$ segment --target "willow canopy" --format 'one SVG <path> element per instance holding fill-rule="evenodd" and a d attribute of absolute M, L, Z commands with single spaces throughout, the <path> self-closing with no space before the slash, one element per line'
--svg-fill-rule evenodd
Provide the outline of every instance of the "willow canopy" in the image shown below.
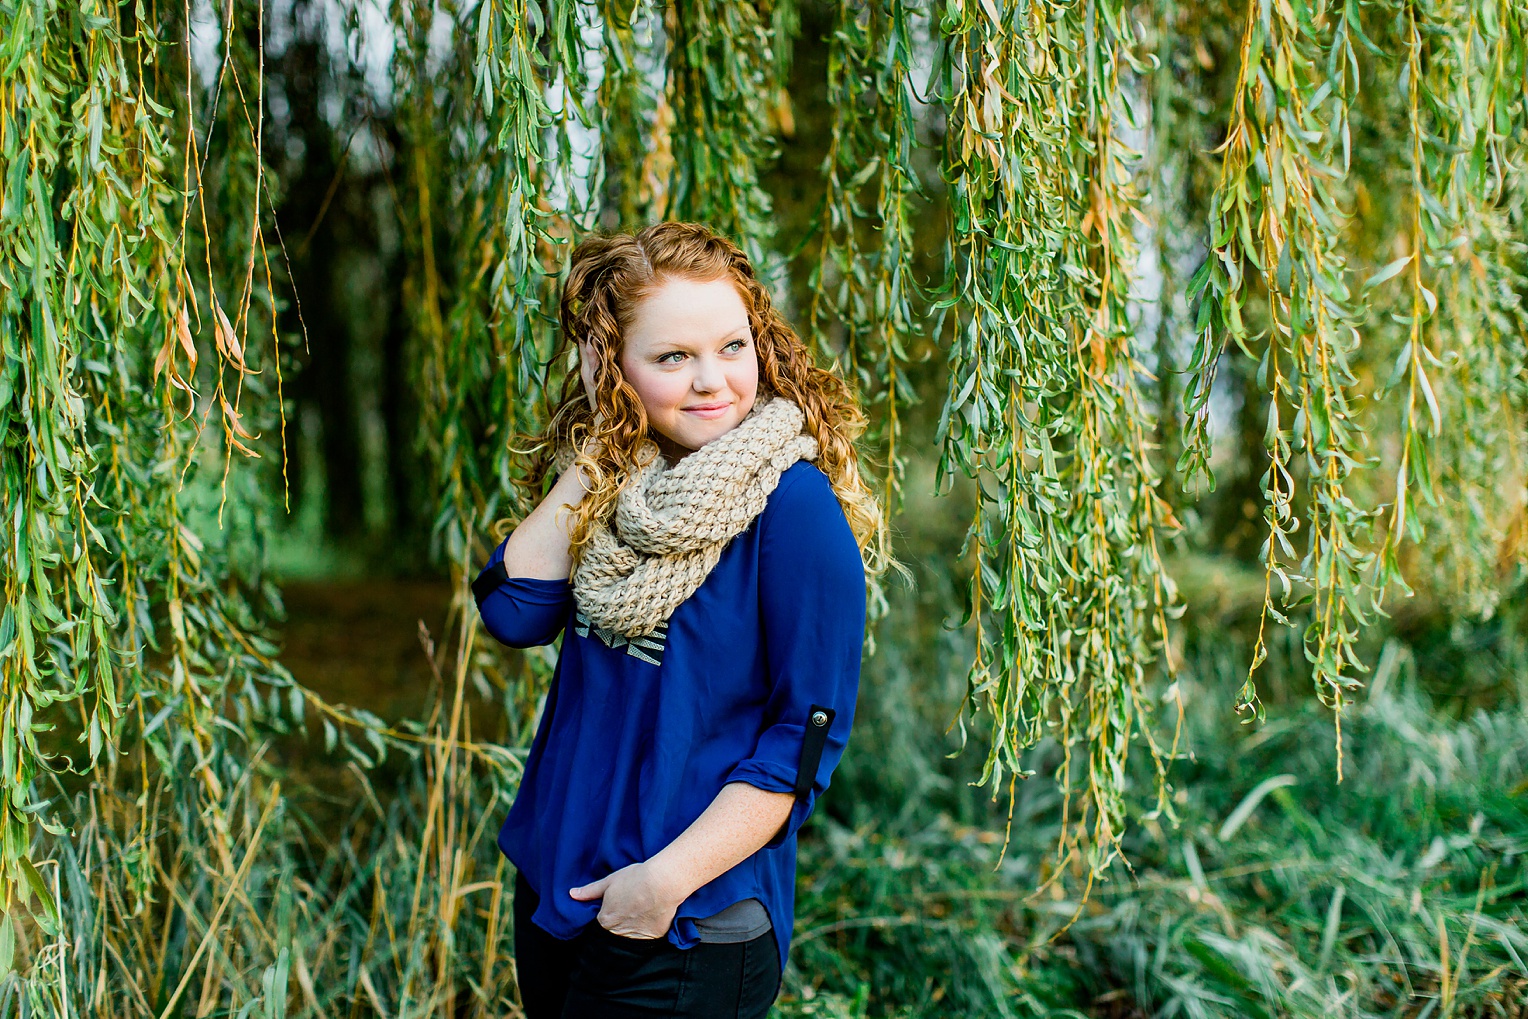
<path fill-rule="evenodd" d="M 509 433 L 535 429 L 568 368 L 551 360 L 557 280 L 578 237 L 666 218 L 701 220 L 741 241 L 768 274 L 802 334 L 859 387 L 875 422 L 868 446 L 888 505 L 902 504 L 913 458 L 932 458 L 936 489 L 970 493 L 958 622 L 970 643 L 961 730 L 978 729 L 994 794 L 1024 774 L 1025 750 L 1050 737 L 1061 747 L 1068 834 L 1060 848 L 1092 878 L 1110 867 L 1132 802 L 1170 811 L 1180 598 L 1170 551 L 1220 473 L 1249 464 L 1263 617 L 1239 703 L 1257 713 L 1256 673 L 1278 628 L 1298 630 L 1314 688 L 1338 721 L 1368 668 L 1358 643 L 1375 618 L 1418 589 L 1489 615 L 1505 576 L 1524 563 L 1524 446 L 1528 439 L 1527 7 L 1516 0 L 1266 0 L 837 2 L 817 73 L 830 115 L 799 220 L 787 226 L 767 175 L 801 146 L 792 91 L 803 22 L 794 0 L 685 0 L 661 7 L 615 0 L 391 0 L 390 4 L 0 0 L 0 409 L 4 605 L 0 628 L 0 867 L 7 906 L 24 896 L 48 931 L 69 888 L 50 860 L 74 818 L 43 788 L 42 771 L 74 768 L 139 795 L 112 878 L 131 901 L 162 881 L 154 836 L 172 799 L 217 850 L 204 865 L 231 877 L 266 819 L 230 808 L 253 766 L 240 734 L 264 719 L 315 717 L 364 762 L 389 747 L 486 760 L 512 780 L 519 759 L 506 748 L 448 740 L 329 704 L 290 679 L 266 627 L 280 594 L 262 567 L 264 529 L 287 509 L 283 353 L 327 342 L 302 324 L 303 277 L 291 268 L 306 238 L 278 228 L 290 153 L 272 148 L 304 85 L 267 72 L 302 18 L 320 18 L 346 89 L 324 109 L 362 158 L 384 162 L 404 263 L 407 352 L 433 557 L 454 579 L 460 610 L 492 520 L 520 511 Z M 501 666 L 459 610 L 458 665 L 472 676 Z M 1156 761 L 1157 793 L 1126 788 L 1131 753 Z M 159 798 L 165 781 L 195 790 L 190 800 Z"/>

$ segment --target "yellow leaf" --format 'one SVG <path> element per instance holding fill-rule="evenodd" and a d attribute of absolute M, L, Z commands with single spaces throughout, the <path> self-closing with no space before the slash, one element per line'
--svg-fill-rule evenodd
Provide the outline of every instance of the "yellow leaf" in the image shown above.
<path fill-rule="evenodd" d="M 218 348 L 241 369 L 246 367 L 241 346 L 233 328 L 214 293 L 212 300 L 215 319 Z"/>
<path fill-rule="evenodd" d="M 185 351 L 188 357 L 190 368 L 190 374 L 194 375 L 198 361 L 198 355 L 190 332 L 188 315 L 185 305 L 181 304 L 177 310 L 176 321 L 176 334 L 182 347 Z"/>

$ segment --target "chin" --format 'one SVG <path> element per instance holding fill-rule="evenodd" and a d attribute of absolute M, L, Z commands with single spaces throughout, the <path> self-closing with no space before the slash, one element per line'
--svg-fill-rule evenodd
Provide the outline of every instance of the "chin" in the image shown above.
<path fill-rule="evenodd" d="M 677 436 L 676 440 L 678 444 L 692 451 L 700 448 L 730 431 L 740 423 L 740 420 L 710 422 L 710 427 L 704 429 L 692 428 Z"/>

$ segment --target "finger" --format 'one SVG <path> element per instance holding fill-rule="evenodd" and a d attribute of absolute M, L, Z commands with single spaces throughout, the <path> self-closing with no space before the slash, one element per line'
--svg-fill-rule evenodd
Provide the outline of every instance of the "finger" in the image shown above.
<path fill-rule="evenodd" d="M 570 895 L 577 899 L 584 900 L 601 897 L 610 880 L 608 876 L 582 886 L 578 886 L 570 889 Z"/>

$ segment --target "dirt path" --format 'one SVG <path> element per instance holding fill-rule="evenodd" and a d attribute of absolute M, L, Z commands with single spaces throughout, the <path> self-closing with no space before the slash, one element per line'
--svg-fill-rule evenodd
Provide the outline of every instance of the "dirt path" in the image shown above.
<path fill-rule="evenodd" d="M 426 702 L 431 672 L 418 634 L 421 620 L 438 643 L 443 639 L 450 593 L 449 585 L 440 581 L 377 580 L 288 584 L 282 587 L 288 611 L 282 660 L 296 678 L 326 699 L 368 709 L 389 720 L 419 716 Z"/>

